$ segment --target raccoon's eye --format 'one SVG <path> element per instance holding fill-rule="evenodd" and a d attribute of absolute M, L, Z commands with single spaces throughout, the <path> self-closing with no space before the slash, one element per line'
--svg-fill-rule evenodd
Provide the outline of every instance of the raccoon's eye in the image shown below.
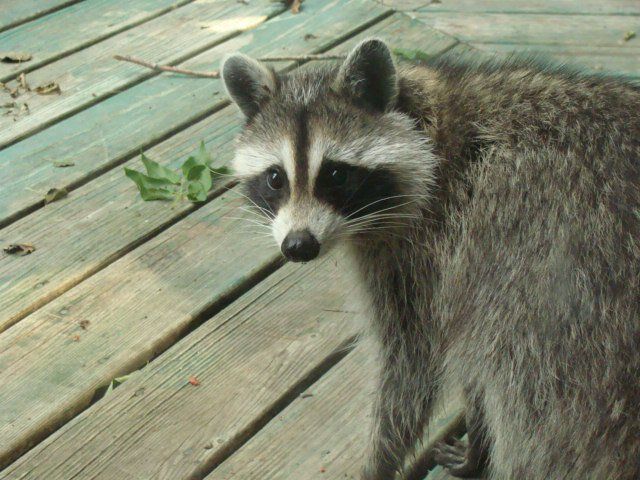
<path fill-rule="evenodd" d="M 329 170 L 328 180 L 331 185 L 336 187 L 344 185 L 347 181 L 348 173 L 346 169 L 342 167 L 334 167 Z"/>
<path fill-rule="evenodd" d="M 271 167 L 267 172 L 267 178 L 266 176 L 267 185 L 273 190 L 280 190 L 284 185 L 284 176 L 280 168 L 276 167 Z"/>

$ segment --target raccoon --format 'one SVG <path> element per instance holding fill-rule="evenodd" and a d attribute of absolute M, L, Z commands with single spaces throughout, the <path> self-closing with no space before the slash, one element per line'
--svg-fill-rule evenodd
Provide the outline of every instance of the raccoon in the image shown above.
<path fill-rule="evenodd" d="M 227 92 L 246 117 L 237 145 L 234 166 L 249 199 L 269 224 L 282 255 L 293 262 L 312 262 L 340 243 L 348 249 L 372 305 L 371 328 L 380 344 L 381 366 L 372 439 L 361 477 L 368 480 L 393 479 L 425 430 L 441 385 L 453 382 L 465 390 L 468 442 L 451 440 L 438 444 L 434 457 L 458 478 L 482 474 L 495 479 L 640 479 L 640 159 L 640 87 L 624 79 L 590 74 L 529 59 L 477 62 L 444 57 L 413 65 L 396 65 L 385 42 L 372 38 L 357 45 L 340 65 L 302 69 L 281 75 L 241 53 L 226 57 L 221 70 Z"/>

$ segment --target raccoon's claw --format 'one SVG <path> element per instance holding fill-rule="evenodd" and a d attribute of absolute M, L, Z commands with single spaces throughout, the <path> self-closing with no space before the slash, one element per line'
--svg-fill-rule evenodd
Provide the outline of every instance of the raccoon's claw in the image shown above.
<path fill-rule="evenodd" d="M 452 476 L 460 478 L 474 478 L 479 477 L 482 473 L 483 467 L 475 454 L 469 448 L 468 444 L 457 439 L 453 438 L 447 442 L 443 441 L 437 443 L 434 447 L 433 452 L 436 463 L 446 468 Z"/>

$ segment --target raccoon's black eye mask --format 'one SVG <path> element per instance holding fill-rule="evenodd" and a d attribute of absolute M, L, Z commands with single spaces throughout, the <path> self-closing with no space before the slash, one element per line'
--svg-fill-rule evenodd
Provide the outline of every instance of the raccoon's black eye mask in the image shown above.
<path fill-rule="evenodd" d="M 397 205 L 397 197 L 399 190 L 397 183 L 393 174 L 385 168 L 378 168 L 372 169 L 332 160 L 325 159 L 321 167 L 314 188 L 314 196 L 323 202 L 328 204 L 339 213 L 348 218 L 357 218 Z"/>
<path fill-rule="evenodd" d="M 278 165 L 272 165 L 263 172 L 256 175 L 245 183 L 246 193 L 249 198 L 266 214 L 267 212 L 274 216 L 282 204 L 285 204 L 290 194 L 290 185 L 285 171 Z"/>
<path fill-rule="evenodd" d="M 400 203 L 398 198 L 399 190 L 394 174 L 385 168 L 372 169 L 353 165 L 343 162 L 325 159 L 318 174 L 314 187 L 313 194 L 318 200 L 331 206 L 335 211 L 348 218 L 357 218 L 386 209 L 390 209 Z M 274 216 L 282 205 L 289 199 L 291 187 L 285 171 L 279 165 L 273 165 L 246 182 L 245 186 L 248 196 L 260 208 Z"/>

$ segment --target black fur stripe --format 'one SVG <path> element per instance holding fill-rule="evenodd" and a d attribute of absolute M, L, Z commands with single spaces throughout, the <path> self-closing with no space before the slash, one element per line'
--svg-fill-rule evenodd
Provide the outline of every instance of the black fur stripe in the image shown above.
<path fill-rule="evenodd" d="M 308 156 L 309 144 L 308 114 L 304 106 L 296 113 L 295 126 L 296 132 L 294 150 L 295 178 L 296 190 L 301 191 L 306 190 L 309 178 L 308 172 L 309 164 Z"/>

